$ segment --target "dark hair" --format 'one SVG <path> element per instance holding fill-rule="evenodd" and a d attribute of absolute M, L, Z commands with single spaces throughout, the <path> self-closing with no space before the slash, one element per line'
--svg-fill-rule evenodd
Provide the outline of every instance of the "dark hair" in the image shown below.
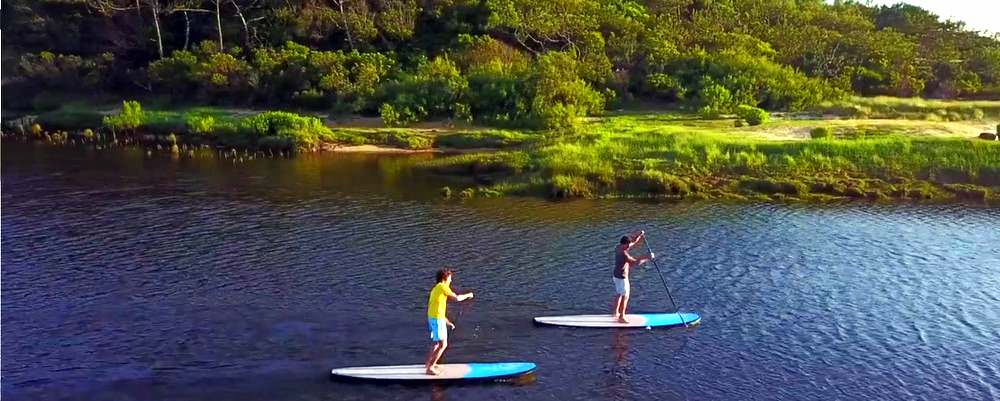
<path fill-rule="evenodd" d="M 620 240 L 620 244 L 627 244 L 631 241 L 629 237 L 629 236 L 625 235 L 627 236 L 622 236 Z"/>
<path fill-rule="evenodd" d="M 448 269 L 440 269 L 436 274 L 436 279 L 438 283 L 439 283 L 443 282 L 446 278 L 452 275 L 454 273 L 450 270 Z"/>

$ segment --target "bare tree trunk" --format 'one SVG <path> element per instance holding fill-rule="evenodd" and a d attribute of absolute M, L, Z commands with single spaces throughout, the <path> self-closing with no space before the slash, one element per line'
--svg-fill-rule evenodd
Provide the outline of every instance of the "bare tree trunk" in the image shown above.
<path fill-rule="evenodd" d="M 231 0 L 232 5 L 234 6 L 239 17 L 243 25 L 244 31 L 244 47 L 248 49 L 250 48 L 250 36 L 248 24 L 240 8 L 235 0 Z"/>
<path fill-rule="evenodd" d="M 185 23 L 185 37 L 184 41 L 183 50 L 188 50 L 189 44 L 191 26 L 188 11 L 183 12 Z"/>
<path fill-rule="evenodd" d="M 216 7 L 216 19 L 218 32 L 219 48 L 220 52 L 224 50 L 223 38 L 223 34 L 221 22 L 221 0 L 214 0 Z"/>
<path fill-rule="evenodd" d="M 162 59 L 164 58 L 164 53 L 162 41 L 162 35 L 159 22 L 159 15 L 161 11 L 159 0 L 150 0 L 150 7 L 152 11 L 154 24 L 156 35 L 156 39 L 158 51 L 159 58 Z"/>
<path fill-rule="evenodd" d="M 344 9 L 344 5 L 343 3 L 348 0 L 333 0 L 338 4 L 341 17 L 342 21 L 347 38 L 351 49 L 354 50 L 355 48 L 350 27 L 348 23 Z"/>

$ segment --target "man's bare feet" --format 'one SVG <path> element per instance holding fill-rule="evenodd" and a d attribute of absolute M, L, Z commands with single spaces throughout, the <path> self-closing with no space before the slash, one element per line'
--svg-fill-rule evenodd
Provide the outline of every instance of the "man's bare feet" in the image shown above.
<path fill-rule="evenodd" d="M 625 324 L 630 323 L 625 317 L 624 315 L 620 316 L 619 316 L 617 320 L 620 324 L 621 323 Z"/>
<path fill-rule="evenodd" d="M 426 374 L 431 375 L 440 375 L 441 371 L 440 372 L 440 367 L 436 365 L 430 367 L 426 369 Z"/>

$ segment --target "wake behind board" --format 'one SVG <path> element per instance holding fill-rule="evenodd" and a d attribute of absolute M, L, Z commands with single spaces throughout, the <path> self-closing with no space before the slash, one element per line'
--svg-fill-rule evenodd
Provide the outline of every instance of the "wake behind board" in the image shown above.
<path fill-rule="evenodd" d="M 609 314 L 595 315 L 558 316 L 550 317 L 535 317 L 534 321 L 539 324 L 560 326 L 600 328 L 633 328 L 678 326 L 686 323 L 691 325 L 700 323 L 700 316 L 695 313 L 656 313 L 654 314 L 626 314 L 626 318 L 630 323 L 620 323 Z"/>
<path fill-rule="evenodd" d="M 332 377 L 336 379 L 390 381 L 465 381 L 501 379 L 514 377 L 533 372 L 536 368 L 535 363 L 523 362 L 507 362 L 499 363 L 440 364 L 441 373 L 437 375 L 426 375 L 424 365 L 405 365 L 338 368 L 331 371 Z"/>

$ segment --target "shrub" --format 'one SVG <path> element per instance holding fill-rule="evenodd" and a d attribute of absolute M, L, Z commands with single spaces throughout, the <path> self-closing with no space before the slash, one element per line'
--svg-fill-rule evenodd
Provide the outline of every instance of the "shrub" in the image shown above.
<path fill-rule="evenodd" d="M 530 117 L 532 95 L 530 85 L 530 75 L 526 64 L 515 64 L 499 61 L 494 61 L 484 64 L 475 66 L 467 74 L 469 84 L 468 99 L 470 115 L 476 120 L 497 125 L 520 125 L 526 123 Z"/>
<path fill-rule="evenodd" d="M 409 125 L 409 124 L 420 121 L 420 117 L 409 108 L 405 107 L 398 109 L 391 104 L 387 103 L 383 103 L 379 109 L 380 118 L 385 126 L 390 127 L 397 127 Z"/>
<path fill-rule="evenodd" d="M 56 54 L 51 52 L 44 51 L 36 54 L 26 54 L 21 57 L 17 66 L 17 74 L 32 84 L 47 88 L 70 89 L 91 89 L 109 86 L 113 79 L 112 66 L 115 61 L 113 53 L 104 53 L 94 57 L 83 57 L 75 55 Z"/>
<path fill-rule="evenodd" d="M 303 116 L 293 113 L 277 111 L 269 111 L 246 118 L 239 122 L 238 132 L 242 140 L 249 144 L 257 144 L 264 137 L 276 137 L 267 141 L 274 142 L 280 139 L 289 139 L 298 147 L 313 147 L 319 139 L 332 137 L 333 133 L 316 117 Z"/>
<path fill-rule="evenodd" d="M 533 96 L 531 102 L 531 118 L 540 128 L 564 128 L 574 126 L 578 118 L 603 111 L 605 100 L 602 94 L 580 78 L 579 67 L 572 54 L 564 52 L 550 52 L 538 57 L 534 71 L 535 75 L 532 84 Z"/>
<path fill-rule="evenodd" d="M 744 120 L 751 126 L 761 125 L 769 120 L 769 114 L 763 109 L 747 105 L 741 105 L 736 108 L 736 113 L 739 118 Z"/>
<path fill-rule="evenodd" d="M 728 89 L 720 85 L 714 84 L 710 84 L 702 89 L 697 96 L 701 105 L 699 112 L 703 118 L 710 119 L 718 118 L 721 114 L 730 113 L 733 100 L 732 95 Z"/>
<path fill-rule="evenodd" d="M 810 137 L 813 139 L 824 139 L 833 138 L 833 134 L 832 130 L 828 127 L 815 127 L 810 132 Z"/>
<path fill-rule="evenodd" d="M 684 99 L 687 89 L 675 78 L 667 74 L 654 73 L 647 76 L 645 83 L 645 90 L 652 95 L 662 99 L 673 101 Z"/>
<path fill-rule="evenodd" d="M 185 121 L 188 131 L 192 133 L 204 135 L 213 133 L 215 130 L 215 121 L 214 117 L 207 115 L 203 116 L 199 115 L 189 115 Z"/>
<path fill-rule="evenodd" d="M 379 110 L 386 125 L 397 126 L 439 117 L 450 118 L 463 117 L 463 111 L 467 114 L 468 106 L 463 103 L 465 93 L 468 88 L 468 81 L 460 73 L 455 63 L 446 57 L 437 57 L 433 61 L 422 63 L 413 74 L 403 74 L 399 79 L 388 84 L 385 88 L 385 101 Z"/>
<path fill-rule="evenodd" d="M 138 101 L 124 101 L 121 112 L 117 115 L 105 116 L 102 123 L 113 130 L 122 130 L 120 131 L 134 130 L 144 125 L 146 119 L 146 115 L 143 111 Z"/>

